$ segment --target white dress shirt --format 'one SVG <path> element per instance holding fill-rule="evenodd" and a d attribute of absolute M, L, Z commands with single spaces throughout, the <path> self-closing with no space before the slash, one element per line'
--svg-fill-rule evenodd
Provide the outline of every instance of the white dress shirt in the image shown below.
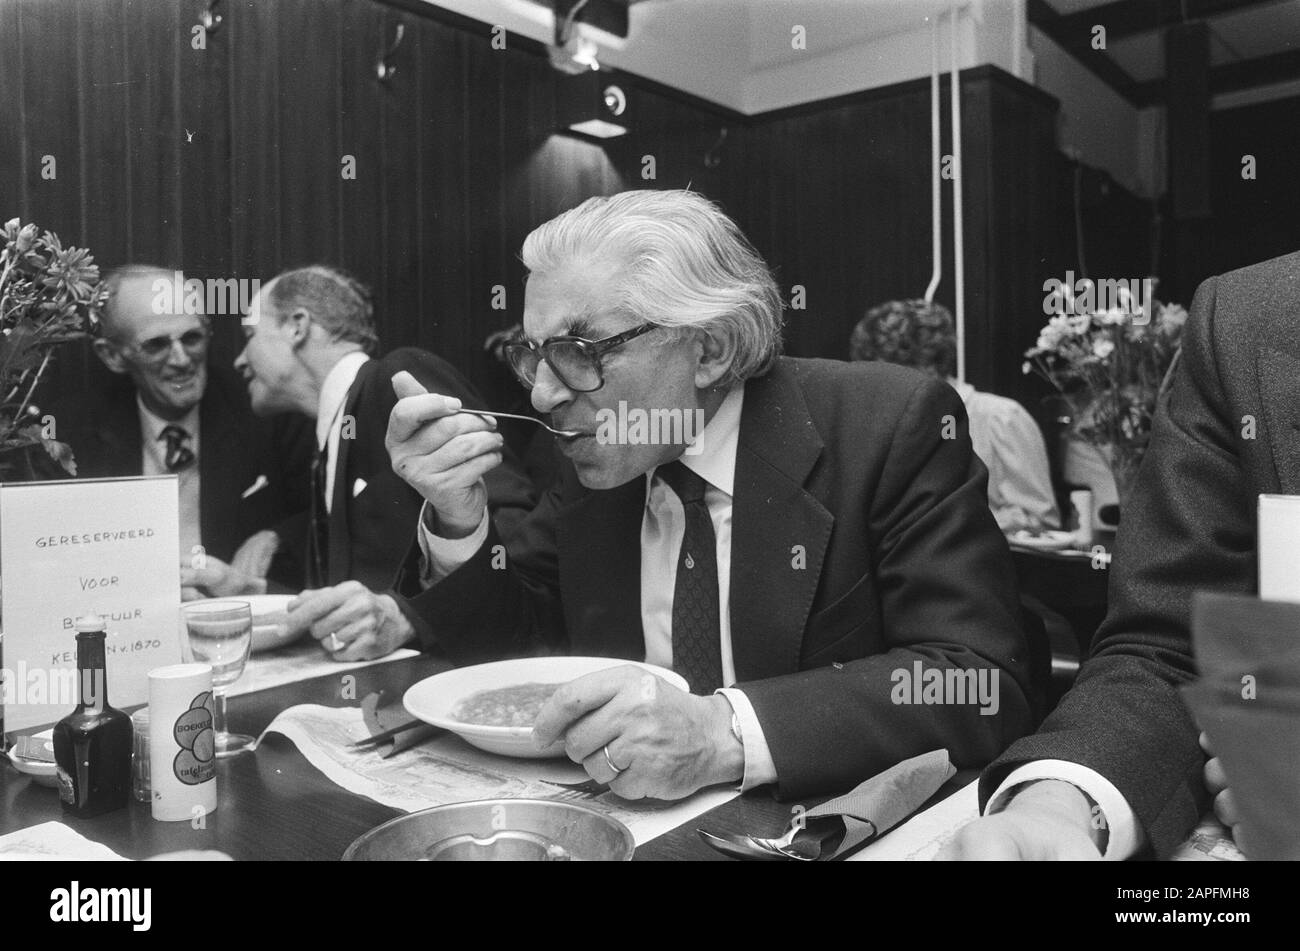
<path fill-rule="evenodd" d="M 655 472 L 646 474 L 646 502 L 641 529 L 641 610 L 647 662 L 672 669 L 672 611 L 678 558 L 685 531 L 684 509 L 679 498 Z M 699 453 L 681 455 L 680 461 L 706 481 L 705 502 L 713 523 L 717 549 L 722 675 L 724 684 L 735 683 L 735 671 L 729 608 L 732 501 L 739 430 L 744 396 L 743 387 L 733 388 L 698 437 Z M 726 697 L 740 722 L 744 755 L 743 789 L 776 781 L 776 772 L 769 748 L 751 703 L 740 689 L 727 688 L 717 691 Z M 462 540 L 443 539 L 429 532 L 421 515 L 419 538 L 424 557 L 424 584 L 429 587 L 469 560 L 487 539 L 488 525 L 486 515 L 474 533 Z"/>
<path fill-rule="evenodd" d="M 316 446 L 327 450 L 327 458 L 324 502 L 327 513 L 331 512 L 340 438 L 344 419 L 343 411 L 347 395 L 361 367 L 369 358 L 364 352 L 356 351 L 345 355 L 332 367 L 322 383 L 316 420 Z"/>
<path fill-rule="evenodd" d="M 993 394 L 978 391 L 971 385 L 950 380 L 965 404 L 969 420 L 970 436 L 974 451 L 987 468 L 989 505 L 1003 531 L 1055 529 L 1061 526 L 1050 475 L 1048 458 L 1043 436 L 1032 416 L 1016 401 Z"/>
<path fill-rule="evenodd" d="M 1017 786 L 1030 782 L 1053 779 L 1068 782 L 1083 791 L 1100 809 L 1107 833 L 1103 859 L 1121 862 L 1133 855 L 1146 844 L 1145 835 L 1137 823 L 1135 814 L 1125 798 L 1113 784 L 1098 772 L 1080 764 L 1067 761 L 1047 759 L 1029 762 L 1011 772 L 987 802 L 984 814 L 991 815 L 1003 811 Z"/>
<path fill-rule="evenodd" d="M 185 444 L 194 454 L 194 462 L 174 473 L 177 477 L 179 512 L 179 550 L 183 562 L 188 564 L 196 549 L 201 546 L 200 485 L 199 461 L 200 457 L 199 406 L 193 407 L 186 416 L 172 424 L 152 413 L 137 394 L 137 404 L 142 440 L 142 474 L 146 476 L 171 475 L 166 465 L 166 442 L 161 433 L 169 425 L 179 426 L 188 433 L 189 439 Z"/>

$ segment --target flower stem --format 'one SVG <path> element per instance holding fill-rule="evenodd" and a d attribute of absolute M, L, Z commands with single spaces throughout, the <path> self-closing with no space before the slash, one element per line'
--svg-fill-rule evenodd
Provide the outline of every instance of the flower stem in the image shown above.
<path fill-rule="evenodd" d="M 37 370 L 31 384 L 14 417 L 15 424 L 21 422 L 25 410 L 52 356 L 52 351 L 47 351 L 40 366 Z"/>

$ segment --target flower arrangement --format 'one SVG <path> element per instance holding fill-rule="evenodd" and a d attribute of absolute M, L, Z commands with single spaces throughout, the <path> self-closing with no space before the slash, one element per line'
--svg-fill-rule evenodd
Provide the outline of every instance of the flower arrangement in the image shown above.
<path fill-rule="evenodd" d="M 1125 290 L 1112 307 L 1103 311 L 1057 312 L 1042 330 L 1035 346 L 1026 351 L 1023 373 L 1035 373 L 1054 387 L 1070 408 L 1069 431 L 1080 440 L 1097 448 L 1109 462 L 1122 507 L 1149 441 L 1160 386 L 1179 347 L 1187 311 L 1178 304 L 1162 304 L 1149 296 L 1145 306 L 1137 306 Z"/>
<path fill-rule="evenodd" d="M 76 475 L 72 452 L 67 446 L 50 437 L 30 401 L 59 344 L 84 337 L 97 325 L 106 294 L 91 254 L 85 248 L 63 247 L 57 235 L 13 218 L 0 231 L 0 439 L 0 479 L 14 478 L 13 465 L 4 461 L 11 451 L 38 445 L 67 473 Z"/>

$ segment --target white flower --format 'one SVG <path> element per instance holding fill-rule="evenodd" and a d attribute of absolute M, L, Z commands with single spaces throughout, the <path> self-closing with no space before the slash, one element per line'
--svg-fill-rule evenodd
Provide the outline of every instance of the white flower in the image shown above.
<path fill-rule="evenodd" d="M 1032 368 L 1030 361 L 1025 361 L 1022 365 L 1022 374 L 1027 374 L 1031 372 Z"/>
<path fill-rule="evenodd" d="M 1055 351 L 1066 337 L 1079 332 L 1074 323 L 1074 318 L 1067 314 L 1059 314 L 1051 317 L 1046 326 L 1042 328 L 1036 346 L 1038 350 L 1046 352 Z"/>
<path fill-rule="evenodd" d="M 1188 317 L 1188 312 L 1179 304 L 1167 304 L 1162 307 L 1159 318 L 1161 327 L 1170 330 L 1179 329 L 1184 325 Z"/>
<path fill-rule="evenodd" d="M 1092 347 L 1094 355 L 1100 359 L 1107 359 L 1114 350 L 1114 345 L 1113 341 L 1103 338 L 1095 340 Z"/>

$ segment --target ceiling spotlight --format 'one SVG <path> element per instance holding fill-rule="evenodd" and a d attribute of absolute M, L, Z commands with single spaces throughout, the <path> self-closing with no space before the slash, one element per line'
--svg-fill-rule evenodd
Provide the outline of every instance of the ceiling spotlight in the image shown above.
<path fill-rule="evenodd" d="M 626 95 L 619 86 L 612 85 L 605 88 L 603 95 L 604 104 L 613 117 L 621 116 L 626 111 L 627 105 Z"/>
<path fill-rule="evenodd" d="M 594 139 L 603 140 L 625 135 L 629 130 L 631 114 L 636 109 L 630 109 L 628 96 L 623 87 L 603 82 L 601 76 L 588 72 L 583 75 L 561 80 L 557 83 L 557 116 L 561 130 Z"/>

